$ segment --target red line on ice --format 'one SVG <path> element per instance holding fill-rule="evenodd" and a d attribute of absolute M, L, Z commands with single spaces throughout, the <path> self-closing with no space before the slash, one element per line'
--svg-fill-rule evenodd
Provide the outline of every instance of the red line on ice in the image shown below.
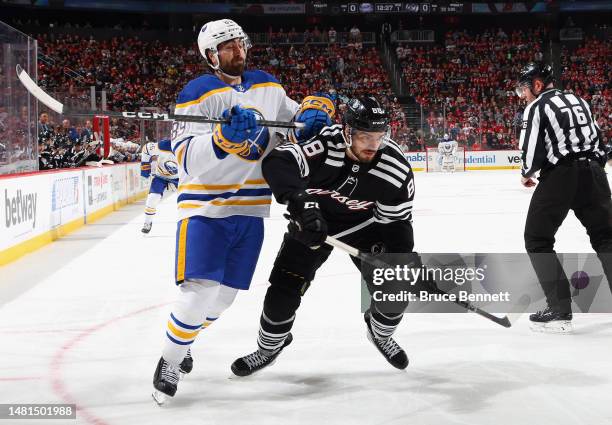
<path fill-rule="evenodd" d="M 167 305 L 167 303 L 164 303 L 147 307 L 119 316 L 97 325 L 84 330 L 73 338 L 69 340 L 56 352 L 51 361 L 50 367 L 51 383 L 54 392 L 62 399 L 64 403 L 76 405 L 77 415 L 83 418 L 89 423 L 96 425 L 109 425 L 104 420 L 96 416 L 81 405 L 76 400 L 69 392 L 66 384 L 63 379 L 61 371 L 65 356 L 69 352 L 78 344 L 88 337 L 110 325 L 124 319 L 130 318 L 139 314 Z"/>

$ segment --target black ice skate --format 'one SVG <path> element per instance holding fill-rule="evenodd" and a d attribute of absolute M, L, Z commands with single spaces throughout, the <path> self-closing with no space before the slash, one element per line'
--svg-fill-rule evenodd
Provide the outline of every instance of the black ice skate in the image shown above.
<path fill-rule="evenodd" d="M 159 361 L 155 372 L 153 381 L 154 389 L 152 395 L 157 404 L 161 406 L 166 401 L 168 397 L 173 397 L 177 390 L 177 385 L 179 380 L 180 368 L 165 361 L 162 356 Z"/>
<path fill-rule="evenodd" d="M 260 349 L 248 355 L 235 360 L 231 366 L 232 373 L 239 377 L 243 377 L 248 376 L 274 363 L 275 360 L 285 347 L 291 344 L 292 340 L 292 334 L 289 332 L 281 348 L 274 353 L 270 354 L 265 353 Z"/>
<path fill-rule="evenodd" d="M 367 338 L 378 350 L 393 367 L 400 369 L 404 369 L 408 366 L 409 362 L 408 358 L 405 352 L 392 337 L 390 337 L 383 339 L 375 337 L 371 329 L 371 315 L 370 310 L 367 310 L 363 316 L 367 326 Z"/>
<path fill-rule="evenodd" d="M 530 328 L 535 332 L 558 333 L 564 334 L 573 332 L 572 319 L 572 312 L 564 313 L 554 310 L 549 307 L 543 310 L 530 315 Z"/>
<path fill-rule="evenodd" d="M 152 223 L 144 223 L 143 228 L 142 227 L 141 231 L 143 234 L 148 234 L 150 231 L 152 227 Z"/>
<path fill-rule="evenodd" d="M 184 375 L 188 374 L 192 371 L 193 367 L 193 357 L 192 357 L 190 349 L 189 348 L 183 360 L 180 364 L 179 367 L 180 375 L 180 379 L 184 379 Z"/>

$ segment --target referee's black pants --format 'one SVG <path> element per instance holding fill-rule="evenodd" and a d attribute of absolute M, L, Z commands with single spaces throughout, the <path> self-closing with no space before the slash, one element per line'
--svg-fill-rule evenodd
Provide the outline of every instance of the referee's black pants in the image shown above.
<path fill-rule="evenodd" d="M 612 204 L 610 187 L 604 169 L 597 161 L 582 158 L 562 160 L 553 168 L 543 173 L 532 197 L 527 217 L 524 234 L 526 249 L 539 281 L 544 291 L 549 307 L 562 312 L 571 312 L 570 284 L 556 255 L 547 255 L 538 253 L 554 253 L 555 234 L 571 209 L 586 229 L 593 249 L 597 252 L 612 291 Z"/>

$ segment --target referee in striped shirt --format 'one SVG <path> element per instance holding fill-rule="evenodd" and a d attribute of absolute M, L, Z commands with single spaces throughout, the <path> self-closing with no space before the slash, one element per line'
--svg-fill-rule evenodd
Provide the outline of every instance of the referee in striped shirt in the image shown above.
<path fill-rule="evenodd" d="M 607 156 L 602 145 L 601 132 L 586 101 L 576 95 L 555 89 L 552 66 L 538 62 L 529 64 L 522 69 L 516 91 L 528 104 L 524 111 L 520 141 L 522 153 L 522 184 L 526 187 L 536 186 L 534 175 L 539 171 L 539 182 L 533 194 L 527 216 L 524 235 L 526 248 L 547 300 L 547 308 L 530 316 L 533 330 L 557 332 L 570 332 L 572 318 L 570 284 L 554 252 L 555 234 L 571 208 L 587 231 L 592 247 L 598 254 L 608 281 L 612 290 L 612 205 L 610 187 L 603 167 Z M 554 253 L 549 256 L 541 253 Z"/>

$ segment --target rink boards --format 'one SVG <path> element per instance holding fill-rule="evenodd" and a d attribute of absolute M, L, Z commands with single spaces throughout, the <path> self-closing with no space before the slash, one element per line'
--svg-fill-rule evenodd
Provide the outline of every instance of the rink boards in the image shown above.
<path fill-rule="evenodd" d="M 130 163 L 95 167 L 7 176 L 0 176 L 0 262 L 0 266 L 8 263 L 66 234 L 115 210 L 126 203 L 133 202 L 145 195 L 148 188 L 148 181 L 140 177 L 140 163 Z"/>
<path fill-rule="evenodd" d="M 466 151 L 465 156 L 466 170 L 496 170 L 519 169 L 521 166 L 521 152 L 517 150 L 502 150 L 496 151 L 482 150 L 480 151 Z M 425 171 L 427 163 L 427 153 L 421 151 L 417 152 L 407 152 L 406 156 L 412 167 L 413 171 Z M 429 161 L 433 160 L 430 156 Z"/>

